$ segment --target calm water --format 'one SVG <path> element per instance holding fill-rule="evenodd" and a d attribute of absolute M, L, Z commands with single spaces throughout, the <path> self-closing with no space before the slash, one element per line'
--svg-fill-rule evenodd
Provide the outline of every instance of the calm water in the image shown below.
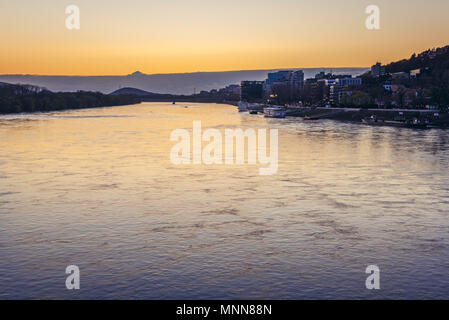
<path fill-rule="evenodd" d="M 0 116 L 0 299 L 25 298 L 123 298 L 164 299 L 233 298 L 237 299 L 370 298 L 449 298 L 449 132 L 440 130 L 422 131 L 396 128 L 372 127 L 331 121 L 304 122 L 300 119 L 270 119 L 238 113 L 233 106 L 201 104 L 194 105 L 142 104 L 143 105 L 28 115 Z M 279 172 L 272 176 L 259 176 L 259 165 L 227 166 L 173 166 L 168 157 L 174 143 L 169 141 L 171 130 L 178 128 L 192 129 L 192 120 L 202 120 L 204 128 L 279 128 Z M 81 268 L 81 291 L 65 290 L 65 267 L 73 263 Z M 381 290 L 373 292 L 365 289 L 365 268 L 372 263 L 381 268 Z"/>

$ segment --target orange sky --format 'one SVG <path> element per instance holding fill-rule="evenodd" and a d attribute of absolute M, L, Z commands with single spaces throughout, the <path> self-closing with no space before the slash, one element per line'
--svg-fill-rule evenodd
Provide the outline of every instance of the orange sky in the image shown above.
<path fill-rule="evenodd" d="M 326 0 L 188 0 L 74 0 L 70 1 L 38 0 L 0 0 L 0 38 L 3 46 L 0 52 L 0 74 L 99 75 L 114 75 L 127 74 L 137 70 L 147 73 L 166 73 L 307 67 L 367 67 L 379 60 L 385 63 L 410 56 L 414 52 L 449 44 L 449 18 L 449 0 L 409 0 L 405 1 L 397 0 L 348 0 L 344 1 Z M 377 4 L 381 10 L 381 30 L 370 31 L 365 28 L 365 7 L 371 4 Z M 65 7 L 70 4 L 78 5 L 81 12 L 81 29 L 76 31 L 67 30 L 65 26 Z"/>

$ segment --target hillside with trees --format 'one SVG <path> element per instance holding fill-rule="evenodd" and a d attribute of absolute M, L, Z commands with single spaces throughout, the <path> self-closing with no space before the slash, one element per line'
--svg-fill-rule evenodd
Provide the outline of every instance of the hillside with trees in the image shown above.
<path fill-rule="evenodd" d="M 449 46 L 445 46 L 445 47 L 427 50 L 418 54 L 414 53 L 409 59 L 405 59 L 395 62 L 386 65 L 386 69 L 387 73 L 408 72 L 413 70 L 422 68 L 427 69 L 432 69 L 431 74 L 437 75 L 441 75 L 441 72 L 449 70 Z"/>
<path fill-rule="evenodd" d="M 438 107 L 442 111 L 447 111 L 449 103 L 449 45 L 445 47 L 427 50 L 418 54 L 413 54 L 409 59 L 405 59 L 385 65 L 385 74 L 380 76 L 375 77 L 369 72 L 361 76 L 363 83 L 362 87 L 358 88 L 360 91 L 354 98 L 350 97 L 345 97 L 341 104 L 345 106 L 361 105 L 354 100 L 360 101 L 360 96 L 366 95 L 363 102 L 370 106 L 374 106 L 378 105 L 386 107 L 393 103 L 399 107 L 412 107 L 423 108 L 430 105 Z M 386 87 L 391 87 L 387 91 Z"/>

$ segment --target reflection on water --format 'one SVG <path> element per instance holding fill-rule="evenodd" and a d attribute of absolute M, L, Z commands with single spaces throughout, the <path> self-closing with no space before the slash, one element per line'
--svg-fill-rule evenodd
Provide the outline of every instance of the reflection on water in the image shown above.
<path fill-rule="evenodd" d="M 237 113 L 232 106 L 200 104 L 179 105 L 159 104 L 142 105 L 30 115 L 0 116 L 0 299 L 21 298 L 178 298 L 183 299 L 214 298 L 449 298 L 449 183 L 449 141 L 447 131 L 373 127 L 331 121 L 305 122 L 299 119 L 271 119 Z M 193 120 L 202 120 L 203 128 L 279 128 L 279 172 L 272 176 L 258 176 L 259 166 L 194 165 L 177 167 L 170 163 L 169 153 L 173 143 L 169 141 L 171 130 L 178 128 L 191 129 Z M 65 268 L 72 263 L 81 268 L 81 291 L 70 292 L 65 289 Z M 372 263 L 381 268 L 381 291 L 365 290 L 365 268 Z"/>

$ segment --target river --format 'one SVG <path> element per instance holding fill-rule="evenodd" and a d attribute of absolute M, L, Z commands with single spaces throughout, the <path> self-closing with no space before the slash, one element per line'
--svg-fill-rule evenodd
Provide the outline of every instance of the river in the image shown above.
<path fill-rule="evenodd" d="M 378 299 L 449 299 L 449 131 L 364 126 L 358 124 L 332 121 L 308 122 L 298 118 L 272 119 L 237 112 L 235 107 L 227 105 L 186 103 L 175 105 L 160 103 L 144 103 L 140 105 L 43 113 L 0 116 L 0 299 Z M 180 128 L 191 130 L 194 120 L 201 120 L 204 128 L 279 129 L 279 168 L 275 175 L 259 176 L 259 165 L 175 165 L 170 161 L 171 131 Z M 67 265 L 76 265 L 80 268 L 81 290 L 69 291 L 65 286 Z M 380 268 L 380 290 L 367 290 L 365 268 L 373 264 Z"/>

